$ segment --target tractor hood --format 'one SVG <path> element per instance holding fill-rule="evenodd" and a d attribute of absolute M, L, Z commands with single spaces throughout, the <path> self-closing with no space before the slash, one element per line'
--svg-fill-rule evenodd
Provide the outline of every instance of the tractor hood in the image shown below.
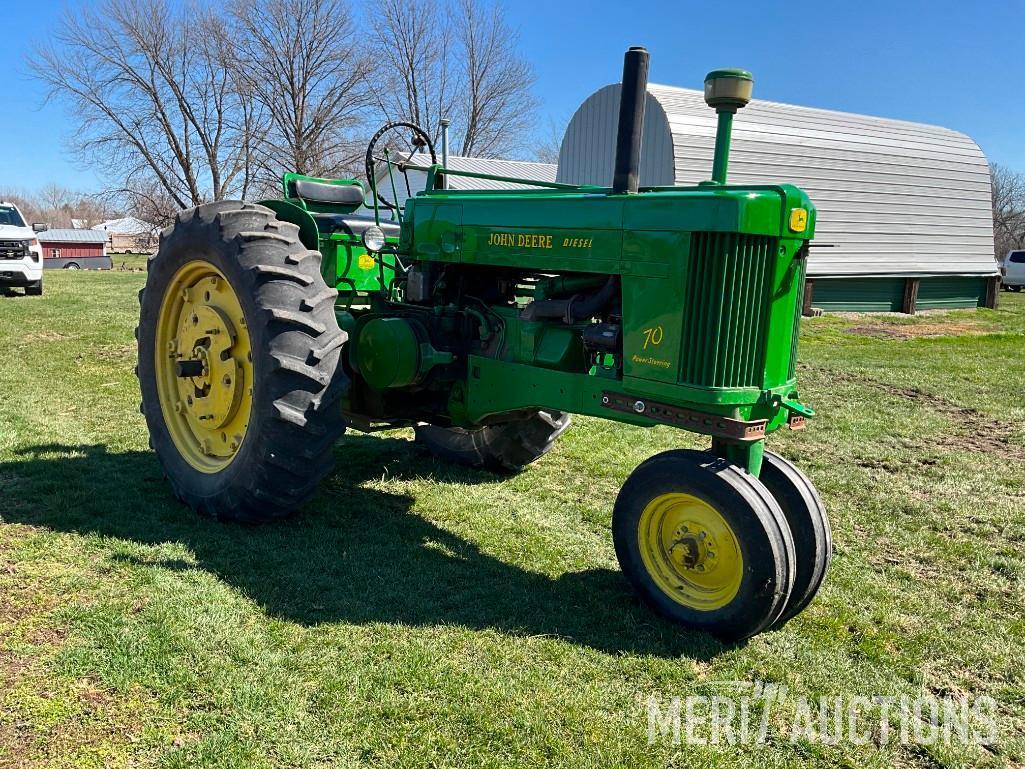
<path fill-rule="evenodd" d="M 685 248 L 682 238 L 697 232 L 725 232 L 795 241 L 809 241 L 814 235 L 816 209 L 805 192 L 791 185 L 741 186 L 710 185 L 691 187 L 643 188 L 635 194 L 611 194 L 608 188 L 580 188 L 565 190 L 483 192 L 479 191 L 433 190 L 409 199 L 403 225 L 401 250 L 425 258 L 447 261 L 514 265 L 530 269 L 619 272 L 623 270 L 642 271 L 671 256 L 654 257 L 646 244 L 652 237 L 677 244 L 676 252 Z"/>

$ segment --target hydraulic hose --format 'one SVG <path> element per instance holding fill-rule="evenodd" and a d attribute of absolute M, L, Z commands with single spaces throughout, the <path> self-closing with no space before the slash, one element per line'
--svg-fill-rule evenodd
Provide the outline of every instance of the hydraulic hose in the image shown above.
<path fill-rule="evenodd" d="M 561 319 L 568 324 L 590 319 L 608 308 L 617 293 L 618 283 L 616 276 L 611 276 L 600 290 L 590 295 L 576 295 L 568 299 L 533 301 L 525 307 L 520 316 L 523 320 Z"/>

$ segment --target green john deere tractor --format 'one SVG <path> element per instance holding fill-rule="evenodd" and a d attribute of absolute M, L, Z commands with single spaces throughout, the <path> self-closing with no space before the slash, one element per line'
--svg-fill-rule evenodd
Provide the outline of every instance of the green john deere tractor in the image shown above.
<path fill-rule="evenodd" d="M 648 61 L 644 48 L 626 53 L 614 174 L 611 188 L 509 180 L 532 189 L 449 190 L 452 176 L 480 176 L 440 166 L 429 136 L 412 124 L 388 124 L 371 140 L 367 155 L 368 195 L 359 181 L 284 176 L 284 198 L 256 203 L 216 202 L 185 211 L 162 236 L 141 297 L 138 375 L 152 444 L 177 497 L 201 513 L 232 521 L 261 522 L 289 514 L 307 502 L 333 466 L 333 449 L 347 426 L 366 431 L 412 425 L 418 442 L 445 459 L 500 471 L 518 471 L 547 452 L 576 413 L 642 426 L 669 425 L 711 436 L 708 451 L 674 450 L 650 458 L 630 474 L 611 514 L 615 550 L 625 575 L 651 607 L 683 625 L 738 640 L 786 622 L 809 603 L 823 580 L 831 550 L 828 519 L 813 485 L 794 465 L 763 448 L 766 434 L 780 427 L 801 428 L 812 411 L 798 400 L 794 369 L 806 260 L 816 212 L 805 193 L 790 185 L 728 186 L 726 176 L 732 118 L 751 98 L 752 76 L 741 70 L 715 70 L 705 81 L 705 99 L 719 117 L 712 179 L 693 187 L 637 187 Z M 424 190 L 408 189 L 413 154 L 430 165 Z"/>

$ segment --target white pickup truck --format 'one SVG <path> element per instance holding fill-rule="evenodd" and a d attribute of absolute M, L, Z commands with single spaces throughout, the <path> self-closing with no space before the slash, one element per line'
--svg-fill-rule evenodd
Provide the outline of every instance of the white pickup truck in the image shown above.
<path fill-rule="evenodd" d="M 43 255 L 35 228 L 28 226 L 17 206 L 12 203 L 0 201 L 0 288 L 15 286 L 24 287 L 26 295 L 41 295 L 43 291 Z"/>
<path fill-rule="evenodd" d="M 1013 250 L 1008 253 L 1000 264 L 1001 280 L 1003 287 L 1008 290 L 1018 292 L 1025 288 L 1025 250 Z"/>

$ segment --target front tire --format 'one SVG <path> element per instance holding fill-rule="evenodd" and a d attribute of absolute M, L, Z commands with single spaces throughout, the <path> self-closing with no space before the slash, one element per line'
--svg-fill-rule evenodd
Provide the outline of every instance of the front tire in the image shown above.
<path fill-rule="evenodd" d="M 706 452 L 678 450 L 661 453 L 640 465 L 625 482 L 615 502 L 612 525 L 615 549 L 622 571 L 644 601 L 664 616 L 688 628 L 712 633 L 725 641 L 740 641 L 767 629 L 780 617 L 793 588 L 795 565 L 794 543 L 782 511 L 765 486 L 741 469 Z"/>
<path fill-rule="evenodd" d="M 301 245 L 296 225 L 277 221 L 273 212 L 262 206 L 224 200 L 180 213 L 173 226 L 162 233 L 157 254 L 149 259 L 146 288 L 140 293 L 140 322 L 137 331 L 139 358 L 137 370 L 151 443 L 176 496 L 198 512 L 224 520 L 257 523 L 288 515 L 307 502 L 333 466 L 332 447 L 344 431 L 340 400 L 349 383 L 338 363 L 346 337 L 333 316 L 336 291 L 326 285 L 320 273 L 321 255 Z"/>
<path fill-rule="evenodd" d="M 39 280 L 32 284 L 26 286 L 25 291 L 26 296 L 41 296 L 43 293 L 43 281 Z"/>
<path fill-rule="evenodd" d="M 759 478 L 780 505 L 794 541 L 796 560 L 796 567 L 793 591 L 783 612 L 773 625 L 774 629 L 779 628 L 806 608 L 814 598 L 825 579 L 832 557 L 832 543 L 831 528 L 822 500 L 811 482 L 797 466 L 779 455 L 766 450 Z"/>
<path fill-rule="evenodd" d="M 415 441 L 437 456 L 447 461 L 497 472 L 518 472 L 548 452 L 562 433 L 571 425 L 570 414 L 554 411 L 538 411 L 528 417 L 471 430 L 424 425 L 415 427 Z"/>

